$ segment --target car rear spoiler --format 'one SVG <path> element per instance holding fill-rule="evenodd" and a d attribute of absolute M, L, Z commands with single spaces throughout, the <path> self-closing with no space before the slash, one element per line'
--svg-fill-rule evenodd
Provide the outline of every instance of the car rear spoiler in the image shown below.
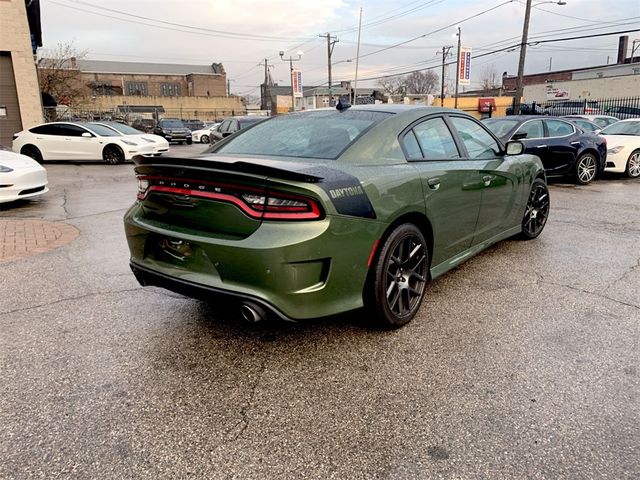
<path fill-rule="evenodd" d="M 277 178 L 313 183 L 318 183 L 326 177 L 321 174 L 322 170 L 316 165 L 309 163 L 257 158 L 241 158 L 213 155 L 204 155 L 193 158 L 157 157 L 147 157 L 138 155 L 133 157 L 133 161 L 136 166 L 188 168 L 205 169 L 212 169 L 267 176 Z"/>

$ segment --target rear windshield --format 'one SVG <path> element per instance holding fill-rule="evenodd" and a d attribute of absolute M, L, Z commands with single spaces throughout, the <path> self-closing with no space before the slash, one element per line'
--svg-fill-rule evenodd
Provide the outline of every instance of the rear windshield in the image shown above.
<path fill-rule="evenodd" d="M 613 124 L 607 127 L 602 130 L 601 134 L 606 135 L 625 135 L 640 136 L 640 121 L 626 122 L 622 121 Z"/>
<path fill-rule="evenodd" d="M 497 136 L 501 138 L 505 137 L 509 132 L 519 124 L 519 120 L 501 119 L 486 119 L 481 121 Z"/>
<path fill-rule="evenodd" d="M 244 131 L 216 150 L 216 153 L 254 155 L 265 155 L 325 159 L 335 159 L 356 139 L 372 126 L 393 114 L 381 112 L 350 110 L 343 113 L 333 110 L 320 111 L 292 114 L 272 118 Z"/>
<path fill-rule="evenodd" d="M 185 127 L 182 121 L 178 120 L 161 120 L 159 123 L 160 126 L 164 128 L 185 128 Z"/>

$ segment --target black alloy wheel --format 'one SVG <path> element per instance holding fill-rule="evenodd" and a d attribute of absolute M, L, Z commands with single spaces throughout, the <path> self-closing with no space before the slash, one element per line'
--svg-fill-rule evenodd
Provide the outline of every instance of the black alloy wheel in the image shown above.
<path fill-rule="evenodd" d="M 365 294 L 365 305 L 374 315 L 380 325 L 386 328 L 397 328 L 406 324 L 416 315 L 425 295 L 425 290 L 429 274 L 429 254 L 427 244 L 421 231 L 414 224 L 402 224 L 392 232 L 382 246 L 370 276 Z"/>
<path fill-rule="evenodd" d="M 36 161 L 36 162 L 41 163 L 43 162 L 43 158 L 41 153 L 40 150 L 36 147 L 32 145 L 26 145 L 24 146 L 23 146 L 20 153 L 31 158 Z"/>
<path fill-rule="evenodd" d="M 630 156 L 627 162 L 626 171 L 627 176 L 631 178 L 636 178 L 640 177 L 640 150 L 635 150 Z"/>
<path fill-rule="evenodd" d="M 125 159 L 124 153 L 120 147 L 116 145 L 107 145 L 103 151 L 103 159 L 106 163 L 114 165 L 122 164 Z"/>
<path fill-rule="evenodd" d="M 575 177 L 577 182 L 582 185 L 585 185 L 591 182 L 596 177 L 597 169 L 597 160 L 594 155 L 589 153 L 585 153 L 579 157 L 576 163 L 575 170 Z"/>
<path fill-rule="evenodd" d="M 209 143 L 209 136 L 207 135 L 202 135 L 200 138 L 200 142 L 203 143 Z"/>
<path fill-rule="evenodd" d="M 545 182 L 538 178 L 533 182 L 528 201 L 522 221 L 522 228 L 521 237 L 526 240 L 536 239 L 543 230 L 548 218 L 550 207 L 550 197 L 548 188 Z"/>

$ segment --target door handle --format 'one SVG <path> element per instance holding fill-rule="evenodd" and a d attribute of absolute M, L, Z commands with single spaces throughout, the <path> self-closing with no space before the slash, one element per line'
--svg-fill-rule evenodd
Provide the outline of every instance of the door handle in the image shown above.
<path fill-rule="evenodd" d="M 575 141 L 570 143 L 572 144 L 570 145 L 580 145 L 581 142 L 579 141 Z"/>
<path fill-rule="evenodd" d="M 545 145 L 540 145 L 536 146 L 536 148 L 546 148 L 549 146 Z"/>
<path fill-rule="evenodd" d="M 484 175 L 482 178 L 485 187 L 491 186 L 490 185 L 493 178 L 493 177 L 489 175 Z"/>
<path fill-rule="evenodd" d="M 440 178 L 436 177 L 432 178 L 430 178 L 427 182 L 429 187 L 434 190 L 435 190 L 439 189 L 441 181 L 440 182 Z"/>

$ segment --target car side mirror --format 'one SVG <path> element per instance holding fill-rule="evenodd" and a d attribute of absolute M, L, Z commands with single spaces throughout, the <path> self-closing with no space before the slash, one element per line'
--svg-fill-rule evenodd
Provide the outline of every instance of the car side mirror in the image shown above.
<path fill-rule="evenodd" d="M 81 135 L 82 137 L 89 138 L 93 137 L 93 135 L 91 133 L 87 132 L 83 132 Z"/>
<path fill-rule="evenodd" d="M 526 138 L 529 135 L 525 132 L 520 132 L 522 133 L 517 133 L 512 136 L 512 140 L 518 140 Z"/>
<path fill-rule="evenodd" d="M 519 155 L 523 153 L 525 149 L 524 144 L 523 144 L 519 141 L 509 141 L 506 145 L 506 154 L 509 155 Z"/>

